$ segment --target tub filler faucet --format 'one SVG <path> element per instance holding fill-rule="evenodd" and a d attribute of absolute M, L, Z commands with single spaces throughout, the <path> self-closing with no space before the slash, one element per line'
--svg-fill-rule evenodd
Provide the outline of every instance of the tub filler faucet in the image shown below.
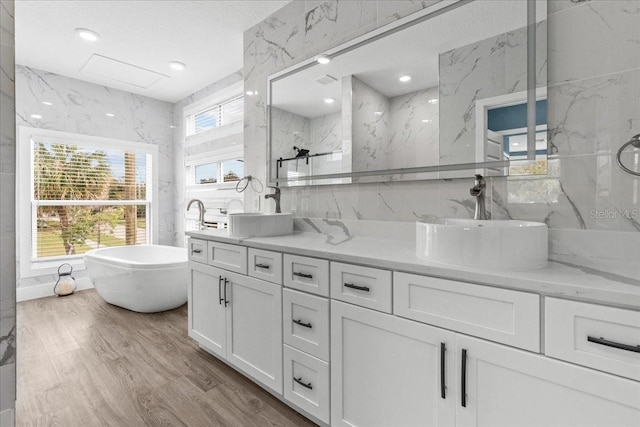
<path fill-rule="evenodd" d="M 204 230 L 205 228 L 204 215 L 206 211 L 203 202 L 199 199 L 194 199 L 190 200 L 187 206 L 187 211 L 189 210 L 193 203 L 196 203 L 199 209 L 199 215 L 198 220 L 199 226 L 199 230 Z"/>
<path fill-rule="evenodd" d="M 474 186 L 470 190 L 471 196 L 475 198 L 475 205 L 474 220 L 486 220 L 488 219 L 486 211 L 485 198 L 486 187 L 486 183 L 484 179 L 481 174 L 476 174 L 475 177 Z"/>

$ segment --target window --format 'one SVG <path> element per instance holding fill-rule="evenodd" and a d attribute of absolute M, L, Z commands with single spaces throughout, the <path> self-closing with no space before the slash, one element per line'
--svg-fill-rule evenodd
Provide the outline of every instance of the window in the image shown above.
<path fill-rule="evenodd" d="M 239 181 L 244 175 L 244 164 L 242 159 L 237 158 L 219 161 L 206 160 L 198 161 L 192 161 L 187 166 L 187 185 L 219 184 L 223 183 Z"/>
<path fill-rule="evenodd" d="M 155 211 L 154 200 L 153 167 L 158 148 L 152 145 L 77 135 L 38 129 L 20 128 L 20 161 L 19 165 L 21 222 L 19 238 L 21 259 L 21 275 L 23 267 L 35 270 L 61 264 L 61 260 L 77 260 L 81 262 L 82 254 L 94 248 L 152 243 L 154 233 L 152 227 Z"/>
<path fill-rule="evenodd" d="M 204 110 L 201 110 L 186 116 L 186 137 L 196 135 L 206 131 L 242 120 L 243 116 L 243 96 L 237 96 L 212 106 L 206 106 Z"/>

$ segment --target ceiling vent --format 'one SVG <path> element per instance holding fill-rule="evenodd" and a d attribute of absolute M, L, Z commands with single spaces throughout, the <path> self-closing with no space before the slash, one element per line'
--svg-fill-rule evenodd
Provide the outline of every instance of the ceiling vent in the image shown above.
<path fill-rule="evenodd" d="M 320 77 L 315 80 L 318 83 L 323 85 L 327 85 L 337 81 L 338 80 L 334 77 L 330 75 L 326 74 L 326 75 Z"/>
<path fill-rule="evenodd" d="M 86 73 L 127 84 L 144 89 L 148 88 L 160 80 L 169 76 L 149 70 L 121 61 L 97 54 L 93 54 L 80 71 Z"/>

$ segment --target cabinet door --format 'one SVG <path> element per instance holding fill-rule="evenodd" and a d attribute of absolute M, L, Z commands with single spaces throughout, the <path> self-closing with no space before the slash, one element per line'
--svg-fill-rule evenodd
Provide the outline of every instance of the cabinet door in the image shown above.
<path fill-rule="evenodd" d="M 385 314 L 339 302 L 331 301 L 331 308 L 331 425 L 356 427 L 393 426 L 453 426 L 455 410 L 453 352 L 455 335 L 451 332 Z M 442 384 L 446 387 L 442 396 Z M 444 359 L 440 356 L 444 348 Z"/>
<path fill-rule="evenodd" d="M 222 357 L 226 357 L 226 311 L 222 297 L 225 271 L 194 262 L 189 262 L 189 270 L 190 278 L 188 290 L 188 332 L 190 337 L 194 339 L 204 348 Z"/>
<path fill-rule="evenodd" d="M 228 304 L 227 311 L 227 360 L 248 375 L 278 393 L 282 394 L 282 290 L 281 286 L 242 275 L 227 273 L 227 277 L 230 281 L 227 293 Z"/>
<path fill-rule="evenodd" d="M 638 426 L 640 421 L 640 383 L 586 368 L 547 358 L 543 356 L 464 336 L 458 335 L 456 339 L 457 391 L 456 419 L 457 425 L 462 427 L 473 426 L 565 427 L 610 426 Z M 466 377 L 463 382 L 462 350 L 466 350 Z M 462 392 L 466 395 L 466 406 L 462 406 Z"/>

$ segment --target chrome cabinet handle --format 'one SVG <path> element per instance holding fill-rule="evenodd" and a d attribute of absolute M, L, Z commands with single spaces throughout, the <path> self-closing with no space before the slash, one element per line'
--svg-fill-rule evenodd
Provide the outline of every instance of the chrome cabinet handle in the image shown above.
<path fill-rule="evenodd" d="M 369 292 L 370 290 L 370 288 L 366 286 L 362 286 L 356 285 L 352 283 L 344 283 L 343 286 L 349 288 L 362 291 Z"/>
<path fill-rule="evenodd" d="M 601 345 L 619 349 L 633 352 L 640 353 L 640 345 L 635 345 L 637 346 L 626 344 L 620 343 L 608 340 L 601 337 L 599 338 L 588 336 L 587 339 L 588 342 L 592 342 Z"/>
<path fill-rule="evenodd" d="M 313 276 L 312 274 L 308 274 L 294 271 L 292 274 L 295 276 L 306 278 L 310 278 L 309 279 L 313 278 Z"/>
<path fill-rule="evenodd" d="M 301 320 L 295 319 L 293 319 L 292 322 L 301 326 L 308 328 L 312 328 L 312 324 L 310 323 L 306 323 Z"/>
<path fill-rule="evenodd" d="M 294 381 L 299 384 L 306 388 L 311 389 L 313 389 L 312 385 L 309 381 L 309 383 L 305 383 L 302 381 L 302 377 L 298 378 L 293 377 Z"/>
<path fill-rule="evenodd" d="M 270 269 L 270 266 L 268 265 L 263 264 L 259 263 L 254 265 L 256 266 L 254 267 L 266 269 Z"/>

